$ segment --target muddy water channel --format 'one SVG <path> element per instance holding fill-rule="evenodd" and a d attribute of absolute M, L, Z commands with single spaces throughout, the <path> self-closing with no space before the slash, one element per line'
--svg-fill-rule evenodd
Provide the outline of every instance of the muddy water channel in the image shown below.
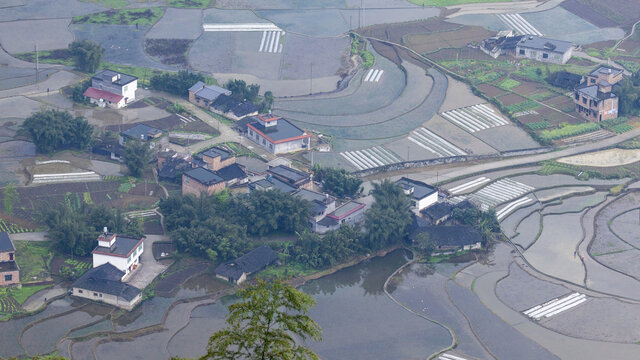
<path fill-rule="evenodd" d="M 190 277 L 177 272 L 172 277 L 178 283 L 173 290 L 159 284 L 158 288 L 163 288 L 167 291 L 145 302 L 131 313 L 122 313 L 109 307 L 80 301 L 67 297 L 52 304 L 43 312 L 32 317 L 0 323 L 0 340 L 0 357 L 25 354 L 32 355 L 55 351 L 75 359 L 87 359 L 96 357 L 100 359 L 166 359 L 172 356 L 197 357 L 203 354 L 210 334 L 223 327 L 228 305 L 235 300 L 232 296 L 226 296 L 216 301 L 214 297 L 229 289 L 227 285 L 214 279 L 208 273 L 194 274 L 195 265 L 184 269 Z M 313 296 L 317 302 L 310 315 L 323 328 L 323 341 L 308 345 L 324 359 L 410 359 L 425 358 L 450 344 L 452 339 L 446 329 L 411 313 L 392 301 L 383 291 L 384 282 L 394 271 L 408 261 L 410 254 L 403 250 L 396 250 L 383 257 L 374 258 L 303 285 L 301 290 Z M 391 293 L 403 285 L 404 277 L 400 275 L 389 287 Z M 403 296 L 412 296 L 404 291 Z"/>

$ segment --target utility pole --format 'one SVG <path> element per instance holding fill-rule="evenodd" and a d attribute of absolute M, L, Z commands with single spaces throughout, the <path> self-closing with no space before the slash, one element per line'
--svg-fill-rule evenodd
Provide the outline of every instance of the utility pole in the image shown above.
<path fill-rule="evenodd" d="M 313 64 L 311 61 L 310 68 L 310 96 L 313 92 L 313 88 L 312 84 L 313 80 Z"/>
<path fill-rule="evenodd" d="M 36 67 L 36 72 L 35 83 L 37 83 L 39 79 L 39 60 L 38 55 L 37 42 L 35 45 Z"/>

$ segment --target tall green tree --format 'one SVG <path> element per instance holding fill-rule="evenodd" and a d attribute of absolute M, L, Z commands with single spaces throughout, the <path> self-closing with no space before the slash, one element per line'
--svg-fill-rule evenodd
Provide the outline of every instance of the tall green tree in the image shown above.
<path fill-rule="evenodd" d="M 4 209 L 5 213 L 11 215 L 13 211 L 14 205 L 18 202 L 19 198 L 18 192 L 14 183 L 9 183 L 5 188 L 3 192 L 4 197 L 3 200 Z"/>
<path fill-rule="evenodd" d="M 205 82 L 205 78 L 202 74 L 191 72 L 186 70 L 182 70 L 175 73 L 165 73 L 151 77 L 150 81 L 150 85 L 153 89 L 167 92 L 178 96 L 187 97 L 188 95 L 188 89 L 199 81 Z"/>
<path fill-rule="evenodd" d="M 152 159 L 152 150 L 147 142 L 136 139 L 129 139 L 125 144 L 123 154 L 124 162 L 131 176 L 140 177 L 148 167 L 150 162 Z"/>
<path fill-rule="evenodd" d="M 361 179 L 350 174 L 345 169 L 326 168 L 316 165 L 314 168 L 315 179 L 321 182 L 324 190 L 329 192 L 339 197 L 353 197 L 360 189 L 362 183 Z"/>
<path fill-rule="evenodd" d="M 321 329 L 307 314 L 309 309 L 315 304 L 315 300 L 310 296 L 297 290 L 291 286 L 280 281 L 276 280 L 268 283 L 261 280 L 240 293 L 242 300 L 229 306 L 230 313 L 226 320 L 228 327 L 217 332 L 210 338 L 206 354 L 199 359 L 224 360 L 234 360 L 239 359 L 246 360 L 319 359 L 315 353 L 297 340 L 301 338 L 303 342 L 309 339 L 317 341 L 321 340 Z"/>
<path fill-rule="evenodd" d="M 100 44 L 89 40 L 76 40 L 69 45 L 69 50 L 74 58 L 77 69 L 87 73 L 94 73 L 99 67 L 104 54 L 104 50 Z"/>
<path fill-rule="evenodd" d="M 30 135 L 35 145 L 38 152 L 47 153 L 62 149 L 73 148 L 83 149 L 89 146 L 92 140 L 93 128 L 82 116 L 74 117 L 70 112 L 51 109 L 46 110 L 41 110 L 30 115 L 22 124 L 22 129 Z"/>
<path fill-rule="evenodd" d="M 242 101 L 246 100 L 247 101 L 255 103 L 258 97 L 260 86 L 256 84 L 247 85 L 244 80 L 232 79 L 225 84 L 225 88 L 232 92 L 232 97 Z"/>
<path fill-rule="evenodd" d="M 375 200 L 371 207 L 365 214 L 365 226 L 367 230 L 367 244 L 370 249 L 379 249 L 397 243 L 407 239 L 409 227 L 412 222 L 412 214 L 410 208 L 410 201 L 401 188 L 396 184 L 386 179 L 379 183 L 373 183 L 373 189 L 372 194 Z"/>

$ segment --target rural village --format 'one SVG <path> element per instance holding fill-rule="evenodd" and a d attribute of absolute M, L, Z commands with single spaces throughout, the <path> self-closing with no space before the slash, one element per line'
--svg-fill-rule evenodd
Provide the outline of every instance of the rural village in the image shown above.
<path fill-rule="evenodd" d="M 0 359 L 430 359 L 447 360 L 640 359 L 640 1 L 627 0 L 3 0 L 0 9 Z"/>

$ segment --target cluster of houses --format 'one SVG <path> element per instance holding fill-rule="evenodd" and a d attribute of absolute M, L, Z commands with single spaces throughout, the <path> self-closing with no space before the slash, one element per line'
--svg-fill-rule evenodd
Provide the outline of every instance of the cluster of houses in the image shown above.
<path fill-rule="evenodd" d="M 565 64 L 572 56 L 575 45 L 570 42 L 560 40 L 550 39 L 537 35 L 530 34 L 520 35 L 515 35 L 512 30 L 500 31 L 495 37 L 484 40 L 479 47 L 482 51 L 494 58 L 504 55 L 518 59 L 530 59 L 542 62 L 546 62 L 558 64 Z"/>
<path fill-rule="evenodd" d="M 449 254 L 464 250 L 481 249 L 483 240 L 482 236 L 472 225 L 462 225 L 450 223 L 454 209 L 475 206 L 467 201 L 462 202 L 456 205 L 450 203 L 443 199 L 437 188 L 420 181 L 403 177 L 396 182 L 410 199 L 414 217 L 413 227 L 410 237 L 415 242 L 421 233 L 427 233 L 434 246 L 434 253 Z"/>

